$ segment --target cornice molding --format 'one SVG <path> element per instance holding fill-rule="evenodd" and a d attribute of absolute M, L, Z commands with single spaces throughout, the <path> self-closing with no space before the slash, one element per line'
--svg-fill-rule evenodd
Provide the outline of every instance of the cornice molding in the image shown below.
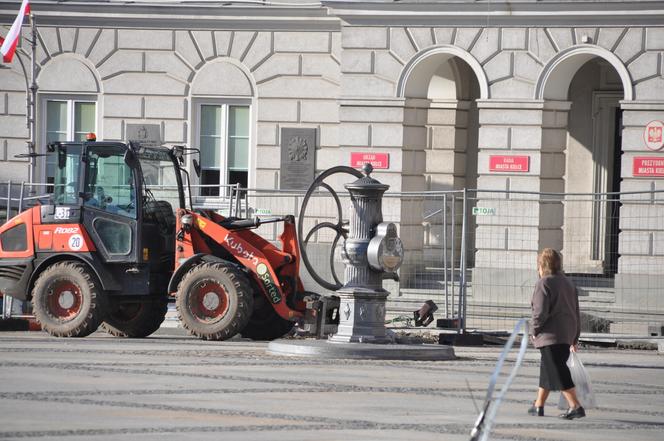
<path fill-rule="evenodd" d="M 461 27 L 465 26 L 484 27 L 525 26 L 529 27 L 546 26 L 625 26 L 629 25 L 664 26 L 664 1 L 533 1 L 501 2 L 445 1 L 374 1 L 322 0 L 322 4 L 330 9 L 330 14 L 339 17 L 350 25 L 383 26 L 410 26 Z"/>
<path fill-rule="evenodd" d="M 258 6 L 226 7 L 220 5 L 162 4 L 118 4 L 105 2 L 65 3 L 31 1 L 32 8 L 40 26 L 53 26 L 166 29 L 209 30 L 257 30 L 274 31 L 285 30 L 340 31 L 340 20 L 336 17 L 330 16 L 326 7 L 305 7 Z M 17 1 L 0 1 L 0 23 L 8 25 L 15 19 Z"/>

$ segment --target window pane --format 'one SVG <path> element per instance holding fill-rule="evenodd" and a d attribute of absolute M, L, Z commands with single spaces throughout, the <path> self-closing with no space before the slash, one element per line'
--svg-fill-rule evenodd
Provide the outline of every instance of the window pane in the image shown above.
<path fill-rule="evenodd" d="M 221 106 L 202 105 L 201 108 L 201 115 L 200 138 L 199 143 L 201 151 L 201 166 L 204 168 L 217 168 L 220 166 L 221 154 Z"/>
<path fill-rule="evenodd" d="M 201 185 L 213 185 L 216 187 L 202 187 L 200 194 L 203 196 L 218 196 L 219 194 L 220 174 L 218 170 L 202 170 L 201 177 Z"/>
<path fill-rule="evenodd" d="M 229 138 L 228 166 L 229 170 L 248 170 L 248 138 Z"/>
<path fill-rule="evenodd" d="M 60 141 L 65 141 L 67 136 L 67 101 L 47 101 L 47 142 Z"/>
<path fill-rule="evenodd" d="M 249 107 L 243 106 L 230 106 L 229 109 L 229 135 L 234 136 L 249 137 Z"/>
<path fill-rule="evenodd" d="M 95 132 L 95 110 L 96 106 L 95 103 L 83 102 L 76 102 L 74 105 L 74 130 L 75 132 L 74 137 L 76 141 L 85 141 L 86 134 L 90 132 Z"/>
<path fill-rule="evenodd" d="M 95 147 L 88 153 L 89 171 L 86 177 L 85 194 L 85 205 L 97 207 L 106 211 L 134 218 L 136 217 L 135 208 L 135 192 L 131 170 L 124 160 L 124 151 L 120 149 L 110 152 L 108 147 Z"/>
<path fill-rule="evenodd" d="M 201 105 L 201 135 L 214 136 L 220 136 L 221 132 L 221 106 Z"/>
<path fill-rule="evenodd" d="M 200 142 L 201 158 L 201 168 L 219 168 L 221 155 L 221 139 L 218 137 L 205 137 L 201 136 Z"/>
<path fill-rule="evenodd" d="M 53 101 L 49 100 L 47 103 L 47 112 L 46 119 L 47 123 L 46 140 L 47 143 L 58 141 L 67 141 L 67 101 Z M 54 153 L 48 153 L 45 159 L 46 171 L 46 176 L 47 182 L 53 182 L 54 178 L 56 157 Z"/>

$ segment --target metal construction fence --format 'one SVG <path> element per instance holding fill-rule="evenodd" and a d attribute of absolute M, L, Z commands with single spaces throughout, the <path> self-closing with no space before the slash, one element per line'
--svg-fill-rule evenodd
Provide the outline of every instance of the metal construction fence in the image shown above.
<path fill-rule="evenodd" d="M 564 261 L 564 270 L 577 286 L 584 332 L 642 336 L 663 335 L 664 328 L 664 191 L 582 194 L 482 190 L 386 193 L 383 202 L 383 219 L 398 224 L 405 249 L 405 260 L 399 272 L 400 282 L 385 281 L 384 285 L 391 293 L 388 299 L 388 320 L 412 322 L 413 314 L 426 300 L 433 300 L 440 309 L 434 314 L 459 330 L 507 331 L 512 329 L 517 319 L 530 316 L 530 300 L 537 278 L 536 257 L 541 248 L 550 247 L 561 251 Z M 249 214 L 298 215 L 303 196 L 302 192 L 248 189 L 245 194 Z M 329 249 L 336 232 L 319 229 L 308 246 L 309 257 L 317 271 L 330 280 L 330 257 L 332 253 L 337 274 L 342 274 L 343 268 L 338 252 Z M 335 203 L 326 191 L 314 193 L 305 216 L 304 234 L 321 222 L 338 223 Z M 277 241 L 280 231 L 277 223 L 262 227 L 260 234 Z M 347 194 L 339 193 L 344 208 L 350 203 Z M 319 287 L 309 284 L 308 289 L 321 291 Z"/>
<path fill-rule="evenodd" d="M 536 257 L 539 250 L 549 246 L 562 252 L 565 271 L 578 287 L 584 332 L 622 334 L 638 336 L 663 335 L 664 328 L 664 191 L 582 194 L 484 190 L 460 190 L 454 191 L 386 193 L 383 202 L 383 219 L 398 225 L 405 252 L 405 260 L 399 272 L 399 282 L 385 280 L 384 286 L 390 293 L 388 300 L 388 320 L 395 322 L 412 322 L 413 314 L 426 300 L 433 300 L 439 307 L 435 318 L 447 318 L 448 325 L 464 330 L 505 331 L 512 329 L 517 319 L 530 316 L 530 300 L 537 278 Z M 194 207 L 220 210 L 221 214 L 241 217 L 299 215 L 305 192 L 267 189 L 246 189 L 230 186 L 215 196 L 193 196 Z M 307 250 L 310 260 L 322 278 L 332 281 L 331 265 L 343 280 L 343 267 L 338 250 L 330 249 L 337 232 L 331 229 L 322 229 L 311 235 Z M 313 193 L 305 214 L 303 235 L 322 222 L 346 223 L 350 201 L 347 193 L 339 192 L 343 210 L 340 220 L 335 202 L 325 190 Z M 257 233 L 269 240 L 277 241 L 282 230 L 280 223 L 259 226 Z M 302 266 L 302 274 L 307 290 L 322 291 Z M 10 207 L 24 207 L 38 196 L 26 196 L 21 201 L 11 196 Z M 11 190 L 0 185 L 0 212 Z M 192 186 L 194 194 L 201 191 Z"/>

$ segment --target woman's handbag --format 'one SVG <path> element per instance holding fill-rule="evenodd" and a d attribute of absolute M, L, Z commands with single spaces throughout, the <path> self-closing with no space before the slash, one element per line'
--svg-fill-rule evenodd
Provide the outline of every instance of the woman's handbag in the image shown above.
<path fill-rule="evenodd" d="M 595 408 L 597 405 L 589 374 L 582 363 L 576 352 L 571 352 L 566 364 L 569 367 L 572 379 L 574 383 L 578 400 L 585 409 Z M 566 409 L 569 407 L 567 402 L 561 392 L 558 409 Z"/>

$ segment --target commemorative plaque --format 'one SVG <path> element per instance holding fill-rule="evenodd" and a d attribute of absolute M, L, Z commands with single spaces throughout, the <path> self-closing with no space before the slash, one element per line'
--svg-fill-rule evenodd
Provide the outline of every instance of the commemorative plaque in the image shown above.
<path fill-rule="evenodd" d="M 162 144 L 161 135 L 161 128 L 159 124 L 126 124 L 126 139 L 129 141 L 134 141 L 138 142 L 145 147 L 157 147 Z"/>
<path fill-rule="evenodd" d="M 306 190 L 313 181 L 315 172 L 316 129 L 286 128 L 281 128 L 281 153 L 280 176 L 280 188 L 291 190 Z"/>

